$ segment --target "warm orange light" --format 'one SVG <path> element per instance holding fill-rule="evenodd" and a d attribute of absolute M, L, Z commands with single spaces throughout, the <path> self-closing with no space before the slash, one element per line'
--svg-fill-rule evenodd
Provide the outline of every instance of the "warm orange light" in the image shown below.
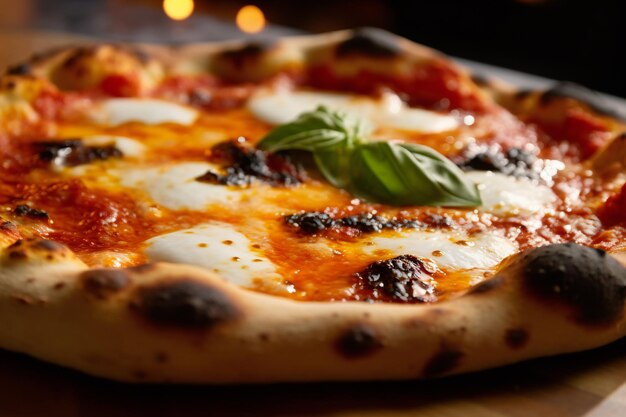
<path fill-rule="evenodd" d="M 174 20 L 184 20 L 191 16 L 193 12 L 194 8 L 194 0 L 163 0 L 163 9 L 166 15 L 170 18 Z"/>
<path fill-rule="evenodd" d="M 238 12 L 236 16 L 236 23 L 240 30 L 247 33 L 257 33 L 263 30 L 266 22 L 265 17 L 262 11 L 257 7 L 253 5 L 248 5 L 241 8 Z"/>

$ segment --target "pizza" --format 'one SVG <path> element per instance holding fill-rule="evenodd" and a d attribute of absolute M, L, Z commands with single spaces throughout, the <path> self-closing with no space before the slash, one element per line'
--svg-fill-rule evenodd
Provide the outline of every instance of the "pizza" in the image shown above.
<path fill-rule="evenodd" d="M 0 347 L 102 377 L 132 382 L 218 383 L 429 378 L 489 368 L 533 358 L 593 348 L 626 336 L 626 124 L 591 92 L 568 84 L 546 91 L 522 91 L 501 82 L 474 77 L 440 53 L 374 28 L 247 44 L 235 43 L 162 47 L 158 46 L 90 45 L 55 50 L 8 69 L 0 81 Z"/>

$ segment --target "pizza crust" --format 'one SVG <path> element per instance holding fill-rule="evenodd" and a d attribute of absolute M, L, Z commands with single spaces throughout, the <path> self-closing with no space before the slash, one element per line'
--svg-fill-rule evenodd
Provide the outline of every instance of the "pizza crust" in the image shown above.
<path fill-rule="evenodd" d="M 0 346 L 102 377 L 134 382 L 217 383 L 395 379 L 434 377 L 483 369 L 536 357 L 593 348 L 625 336 L 626 268 L 604 252 L 573 245 L 552 245 L 513 256 L 503 262 L 495 276 L 454 299 L 429 305 L 299 302 L 244 290 L 205 270 L 189 266 L 160 263 L 122 269 L 90 269 L 65 246 L 50 241 L 3 239 L 0 259 Z M 139 73 L 139 95 L 165 72 L 188 73 L 214 71 L 238 81 L 258 81 L 289 67 L 314 63 L 332 63 L 339 72 L 350 73 L 365 68 L 383 73 L 402 73 L 420 62 L 441 60 L 469 81 L 469 75 L 431 50 L 386 33 L 371 30 L 286 39 L 267 47 L 250 48 L 240 44 L 194 45 L 181 48 L 145 47 L 158 61 L 143 60 L 122 49 L 107 49 L 107 59 L 126 71 Z M 16 79 L 47 78 L 61 88 L 78 89 L 91 88 L 109 73 L 100 63 L 98 46 L 78 54 L 77 49 L 66 49 L 41 57 L 11 73 Z M 513 97 L 504 87 L 489 94 L 468 82 L 468 88 L 486 103 Z M 71 56 L 88 69 L 86 78 L 75 79 Z M 0 100 L 0 113 L 9 106 Z M 626 256 L 617 254 L 623 264 Z"/>
<path fill-rule="evenodd" d="M 531 358 L 597 347 L 625 335 L 626 269 L 611 257 L 577 245 L 553 245 L 516 255 L 505 261 L 496 276 L 454 300 L 427 305 L 297 302 L 247 291 L 226 282 L 206 270 L 182 265 L 150 264 L 124 269 L 89 269 L 61 245 L 44 240 L 18 243 L 5 250 L 1 258 L 0 339 L 1 346 L 102 377 L 135 382 L 225 383 L 418 378 L 439 376 L 482 369 Z"/>

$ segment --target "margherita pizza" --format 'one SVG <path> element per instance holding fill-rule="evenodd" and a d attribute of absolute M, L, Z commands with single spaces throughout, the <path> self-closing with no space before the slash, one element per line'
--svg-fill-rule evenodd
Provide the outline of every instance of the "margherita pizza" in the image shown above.
<path fill-rule="evenodd" d="M 445 57 L 429 49 L 381 31 L 370 29 L 280 40 L 266 44 L 195 45 L 176 48 L 98 45 L 60 49 L 9 69 L 0 82 L 0 346 L 102 377 L 139 382 L 219 383 L 422 378 L 472 371 L 542 356 L 592 348 L 626 336 L 626 124 L 608 110 L 570 88 L 539 92 L 521 92 L 500 84 L 475 80 Z"/>

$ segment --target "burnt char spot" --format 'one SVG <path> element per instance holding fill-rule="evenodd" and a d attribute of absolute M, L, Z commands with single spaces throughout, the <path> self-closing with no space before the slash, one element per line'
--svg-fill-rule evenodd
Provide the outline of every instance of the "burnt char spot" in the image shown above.
<path fill-rule="evenodd" d="M 505 280 L 500 276 L 496 276 L 492 278 L 482 282 L 474 286 L 470 289 L 469 294 L 482 294 L 489 293 L 498 288 L 501 287 Z"/>
<path fill-rule="evenodd" d="M 512 349 L 518 349 L 526 345 L 527 341 L 528 343 L 529 336 L 528 332 L 522 328 L 514 328 L 512 329 L 508 329 L 505 333 L 504 339 L 506 344 Z"/>
<path fill-rule="evenodd" d="M 16 232 L 17 230 L 17 226 L 13 223 L 9 221 L 0 221 L 0 230 L 10 232 Z"/>
<path fill-rule="evenodd" d="M 79 139 L 67 139 L 58 141 L 47 141 L 37 142 L 35 145 L 39 152 L 39 157 L 44 161 L 54 161 L 65 166 L 74 166 L 86 164 L 94 161 L 107 159 L 116 157 L 118 158 L 123 156 L 122 152 L 113 145 L 95 146 L 87 146 Z"/>
<path fill-rule="evenodd" d="M 30 74 L 32 69 L 30 65 L 27 63 L 23 63 L 21 64 L 15 65 L 8 68 L 6 72 L 7 75 L 21 75 L 21 76 Z"/>
<path fill-rule="evenodd" d="M 274 185 L 289 186 L 299 184 L 303 178 L 302 174 L 287 158 L 280 155 L 264 152 L 247 144 L 244 138 L 219 143 L 211 149 L 211 161 L 225 166 L 225 174 L 220 174 L 210 171 L 195 179 L 199 181 L 215 184 L 246 187 L 255 179 Z"/>
<path fill-rule="evenodd" d="M 383 345 L 375 330 L 370 326 L 366 324 L 357 324 L 341 334 L 335 344 L 337 351 L 343 356 L 350 359 L 364 357 L 374 353 L 383 347 Z"/>
<path fill-rule="evenodd" d="M 45 210 L 36 209 L 24 204 L 20 205 L 17 205 L 14 210 L 14 214 L 18 216 L 28 217 L 33 219 L 44 220 L 49 220 L 49 215 Z"/>
<path fill-rule="evenodd" d="M 540 179 L 540 174 L 542 167 L 542 162 L 537 158 L 535 154 L 520 148 L 511 148 L 505 152 L 498 147 L 481 146 L 468 149 L 462 159 L 457 162 L 460 167 L 465 170 L 493 171 L 517 177 L 525 177 L 533 179 Z"/>
<path fill-rule="evenodd" d="M 362 55 L 379 58 L 393 58 L 401 55 L 403 51 L 397 37 L 386 31 L 374 28 L 363 28 L 355 30 L 353 36 L 338 45 L 336 51 L 336 56 L 342 58 L 357 55 Z"/>
<path fill-rule="evenodd" d="M 464 354 L 464 353 L 458 350 L 447 347 L 444 347 L 427 362 L 423 370 L 423 377 L 432 377 L 441 375 L 449 372 L 458 366 Z"/>
<path fill-rule="evenodd" d="M 626 122 L 626 111 L 619 109 L 619 106 L 612 105 L 599 93 L 577 84 L 569 82 L 560 82 L 542 94 L 539 100 L 545 104 L 559 98 L 570 98 L 581 102 L 585 104 L 595 112 L 616 118 Z"/>
<path fill-rule="evenodd" d="M 372 298 L 390 298 L 394 301 L 413 302 L 431 302 L 436 301 L 434 281 L 431 275 L 437 271 L 430 271 L 422 260 L 412 255 L 402 255 L 391 259 L 373 262 L 365 270 L 355 274 L 360 283 L 367 289 L 372 290 Z"/>
<path fill-rule="evenodd" d="M 99 299 L 105 299 L 113 295 L 128 286 L 131 281 L 125 271 L 120 269 L 94 269 L 83 272 L 80 276 L 84 287 L 87 292 Z"/>
<path fill-rule="evenodd" d="M 246 66 L 249 62 L 260 58 L 264 54 L 274 48 L 275 42 L 271 40 L 267 40 L 265 41 L 259 41 L 245 45 L 239 48 L 225 51 L 221 53 L 220 58 L 230 61 L 234 67 L 240 69 Z"/>
<path fill-rule="evenodd" d="M 67 248 L 62 244 L 58 242 L 55 241 L 42 239 L 43 240 L 37 240 L 33 242 L 32 247 L 52 252 L 65 250 L 63 249 Z"/>
<path fill-rule="evenodd" d="M 570 243 L 544 246 L 526 252 L 523 262 L 525 262 L 523 272 L 526 286 L 531 293 L 546 301 L 559 301 L 574 308 L 574 319 L 581 324 L 608 324 L 620 319 L 623 314 L 626 297 L 626 269 L 616 260 L 601 250 Z"/>
<path fill-rule="evenodd" d="M 183 278 L 179 280 L 161 283 L 155 286 L 140 288 L 130 305 L 134 310 L 154 324 L 177 327 L 202 329 L 235 319 L 240 313 L 226 295 L 217 289 L 190 279 Z"/>
<path fill-rule="evenodd" d="M 140 274 L 145 273 L 147 273 L 155 269 L 156 265 L 155 263 L 148 262 L 146 263 L 127 268 L 128 271 Z"/>
<path fill-rule="evenodd" d="M 401 219 L 395 218 L 389 219 L 369 213 L 364 213 L 338 218 L 334 218 L 330 214 L 322 212 L 305 212 L 285 216 L 285 222 L 290 226 L 305 234 L 316 234 L 332 228 L 347 227 L 352 228 L 364 233 L 379 232 L 385 229 L 400 230 L 408 228 L 416 228 L 424 226 L 419 221 L 408 219 Z"/>

